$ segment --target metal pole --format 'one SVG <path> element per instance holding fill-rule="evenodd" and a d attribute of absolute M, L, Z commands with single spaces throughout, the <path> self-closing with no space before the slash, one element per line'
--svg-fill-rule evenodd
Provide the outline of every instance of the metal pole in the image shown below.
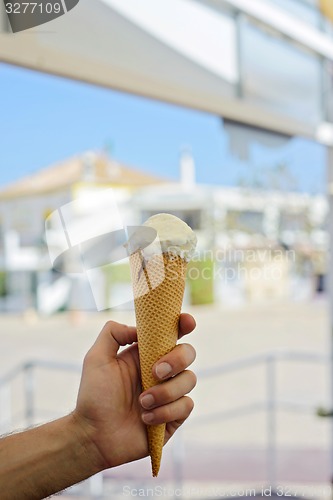
<path fill-rule="evenodd" d="M 173 439 L 172 457 L 173 461 L 174 485 L 174 499 L 181 499 L 183 495 L 182 496 L 183 480 L 183 473 L 184 451 L 184 446 L 182 434 L 182 428 L 179 428 L 176 433 Z"/>
<path fill-rule="evenodd" d="M 103 476 L 103 472 L 101 472 L 89 478 L 88 483 L 89 481 L 89 486 L 90 494 L 91 498 L 98 500 L 102 499 L 104 495 L 104 487 Z"/>
<path fill-rule="evenodd" d="M 266 450 L 267 462 L 267 470 L 268 486 L 274 489 L 276 485 L 276 468 L 277 464 L 276 455 L 276 386 L 276 359 L 272 356 L 268 356 L 266 363 L 266 398 L 267 406 L 266 404 L 267 418 L 267 446 Z"/>
<path fill-rule="evenodd" d="M 240 98 L 244 97 L 244 79 L 243 56 L 243 42 L 242 44 L 245 19 L 244 15 L 241 11 L 237 11 L 235 15 L 236 37 L 237 62 L 238 78 L 236 87 L 237 97 Z"/>
<path fill-rule="evenodd" d="M 11 429 L 12 421 L 11 394 L 11 388 L 10 383 L 8 383 L 0 386 L 0 434 L 8 433 Z"/>
<path fill-rule="evenodd" d="M 327 160 L 328 194 L 329 209 L 328 220 L 329 244 L 328 273 L 328 288 L 329 310 L 330 331 L 331 341 L 331 365 L 330 376 L 331 398 L 331 406 L 333 409 L 333 146 L 327 147 Z M 331 463 L 331 475 L 330 480 L 333 485 L 333 420 L 332 418 L 331 429 L 330 455 Z"/>
<path fill-rule="evenodd" d="M 25 417 L 27 427 L 34 425 L 34 396 L 35 388 L 34 371 L 33 373 L 34 367 L 32 363 L 27 363 L 24 368 L 24 386 L 25 408 Z"/>

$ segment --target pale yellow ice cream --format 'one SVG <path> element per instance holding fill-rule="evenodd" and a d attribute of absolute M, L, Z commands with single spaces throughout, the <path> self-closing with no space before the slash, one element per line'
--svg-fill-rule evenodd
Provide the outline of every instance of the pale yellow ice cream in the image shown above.
<path fill-rule="evenodd" d="M 132 235 L 129 241 L 130 253 L 140 248 L 145 258 L 148 259 L 154 255 L 163 253 L 167 253 L 179 256 L 186 261 L 190 261 L 194 253 L 197 241 L 197 237 L 193 231 L 184 221 L 173 215 L 165 213 L 161 213 L 151 217 L 143 224 L 141 228 Z M 150 230 L 156 231 L 156 234 Z"/>

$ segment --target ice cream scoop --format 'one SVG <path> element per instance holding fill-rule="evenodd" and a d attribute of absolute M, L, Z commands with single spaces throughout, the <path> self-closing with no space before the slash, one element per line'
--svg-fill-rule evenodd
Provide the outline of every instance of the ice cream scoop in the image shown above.
<path fill-rule="evenodd" d="M 139 228 L 131 235 L 128 243 L 129 253 L 131 254 L 138 250 L 141 250 L 145 259 L 149 259 L 155 255 L 166 253 L 181 256 L 186 262 L 190 261 L 193 256 L 197 242 L 197 238 L 194 232 L 184 221 L 173 215 L 165 213 L 161 213 L 152 216 Z"/>

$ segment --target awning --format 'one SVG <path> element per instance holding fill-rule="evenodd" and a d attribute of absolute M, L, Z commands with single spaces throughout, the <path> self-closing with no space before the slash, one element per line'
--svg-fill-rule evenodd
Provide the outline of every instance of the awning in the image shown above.
<path fill-rule="evenodd" d="M 232 120 L 285 134 L 315 137 L 314 127 L 258 107 L 234 96 L 234 84 L 238 77 L 235 25 L 232 19 L 214 14 L 213 10 L 203 4 L 188 0 L 158 0 L 159 12 L 168 4 L 170 14 L 170 2 L 177 4 L 177 15 L 172 20 L 162 16 L 163 23 L 154 31 L 153 19 L 155 0 L 140 0 L 140 5 L 146 5 L 143 14 L 150 12 L 150 28 L 144 18 L 132 7 L 139 4 L 137 0 L 80 0 L 79 4 L 70 12 L 40 27 L 14 34 L 0 34 L 0 61 L 95 84 L 210 112 Z M 211 36 L 205 40 L 200 30 L 200 22 L 210 29 Z M 223 57 L 219 61 L 214 51 L 214 47 L 218 43 Z M 191 22 L 183 22 L 188 15 L 192 18 Z M 191 30 L 195 29 L 196 37 L 191 36 Z M 170 31 L 170 21 L 174 27 Z"/>
<path fill-rule="evenodd" d="M 182 0 L 101 0 L 80 0 L 77 6 L 66 14 L 36 28 L 13 34 L 0 33 L 0 61 L 95 84 L 173 103 L 216 114 L 231 120 L 288 135 L 299 135 L 316 139 L 316 126 L 269 109 L 236 97 L 236 84 L 238 77 L 237 31 L 234 19 L 213 10 L 205 1 Z M 324 58 L 333 55 L 333 42 L 328 36 L 285 14 L 282 10 L 272 6 L 274 12 L 270 12 L 263 0 L 246 1 L 242 0 L 223 0 L 230 6 L 253 17 L 270 27 L 274 27 Z M 0 9 L 5 7 L 0 1 Z"/>

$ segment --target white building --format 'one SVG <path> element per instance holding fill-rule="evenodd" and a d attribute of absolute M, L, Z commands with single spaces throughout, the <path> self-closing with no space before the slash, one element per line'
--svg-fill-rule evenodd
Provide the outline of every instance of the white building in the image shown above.
<path fill-rule="evenodd" d="M 71 307 L 96 308 L 91 295 L 91 287 L 102 291 L 109 286 L 110 273 L 104 267 L 113 259 L 110 248 L 116 248 L 124 241 L 123 227 L 127 225 L 138 225 L 155 213 L 164 212 L 173 213 L 185 221 L 195 230 L 198 237 L 198 255 L 204 260 L 215 261 L 215 267 L 227 267 L 232 275 L 238 269 L 238 282 L 233 284 L 248 297 L 269 295 L 287 297 L 291 288 L 286 282 L 289 275 L 295 271 L 295 263 L 279 262 L 281 273 L 283 267 L 284 285 L 273 280 L 260 283 L 248 278 L 254 265 L 248 262 L 248 250 L 255 253 L 256 268 L 272 269 L 272 255 L 265 254 L 265 248 L 275 249 L 283 247 L 320 264 L 320 270 L 313 270 L 313 274 L 325 274 L 325 264 L 322 257 L 327 249 L 327 233 L 325 227 L 328 208 L 325 196 L 311 196 L 307 194 L 234 187 L 213 186 L 196 184 L 194 162 L 189 152 L 184 152 L 180 161 L 180 182 L 173 182 L 126 167 L 97 153 L 88 153 L 40 171 L 5 188 L 0 193 L 0 217 L 2 221 L 1 269 L 3 283 L 5 278 L 7 296 L 3 300 L 7 309 L 18 309 L 33 307 L 45 312 L 51 312 L 71 303 Z M 74 303 L 70 298 L 70 281 L 68 276 L 82 264 L 74 262 L 75 238 L 77 244 L 84 243 L 90 259 L 90 268 L 95 269 L 90 285 L 80 280 Z M 217 278 L 213 285 L 215 296 L 225 298 L 226 292 L 223 284 Z M 108 292 L 100 291 L 97 301 L 103 309 Z M 104 195 L 115 204 L 107 207 L 102 206 Z M 67 218 L 65 225 L 58 226 L 60 208 L 62 216 Z M 114 226 L 111 222 L 116 210 L 121 213 Z M 103 211 L 96 216 L 92 213 L 99 204 Z M 48 252 L 45 239 L 45 218 L 48 222 L 47 240 Z M 233 258 L 241 251 L 245 252 L 241 264 L 239 257 Z M 73 234 L 74 243 L 67 245 Z M 52 267 L 66 274 L 51 271 Z M 216 256 L 225 255 L 221 262 Z M 297 271 L 302 278 L 303 268 Z M 112 188 L 112 193 L 108 194 L 107 188 Z M 244 276 L 239 274 L 240 265 Z"/>
<path fill-rule="evenodd" d="M 75 208 L 81 213 L 76 216 L 83 217 L 93 201 L 99 198 L 101 192 L 112 187 L 112 194 L 125 219 L 127 207 L 131 206 L 128 202 L 134 191 L 145 186 L 154 185 L 166 182 L 163 178 L 142 172 L 120 164 L 100 153 L 88 152 L 47 168 L 19 180 L 0 190 L 0 232 L 1 236 L 0 253 L 0 270 L 2 278 L 2 293 L 8 292 L 3 307 L 10 309 L 21 309 L 27 307 L 38 307 L 38 287 L 46 281 L 54 288 L 53 300 L 56 307 L 62 307 L 69 288 L 65 278 L 54 286 L 55 275 L 50 281 L 49 271 L 52 267 L 45 240 L 45 220 L 60 208 L 75 203 Z M 62 239 L 58 231 L 56 238 Z M 102 227 L 99 234 L 104 232 Z"/>
<path fill-rule="evenodd" d="M 135 193 L 131 202 L 137 222 L 142 222 L 148 217 L 159 212 L 168 212 L 178 216 L 188 223 L 196 232 L 198 239 L 198 253 L 203 260 L 213 260 L 215 264 L 215 280 L 212 274 L 212 290 L 203 292 L 229 302 L 229 295 L 237 296 L 237 301 L 270 298 L 308 298 L 323 287 L 322 281 L 326 271 L 326 259 L 328 244 L 327 224 L 328 210 L 328 202 L 324 195 L 312 196 L 306 193 L 236 187 L 229 187 L 202 185 L 193 183 L 194 174 L 189 177 L 182 158 L 180 168 L 181 178 L 178 184 L 162 184 L 158 186 L 142 188 Z M 223 268 L 223 279 L 220 272 L 218 268 Z M 259 277 L 254 279 L 256 272 Z"/>

